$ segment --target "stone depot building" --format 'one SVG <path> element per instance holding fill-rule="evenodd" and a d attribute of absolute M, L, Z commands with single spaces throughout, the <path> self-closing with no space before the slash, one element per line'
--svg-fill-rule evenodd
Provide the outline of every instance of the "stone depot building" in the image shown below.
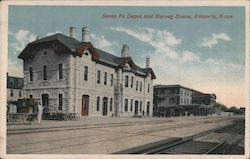
<path fill-rule="evenodd" d="M 89 41 L 89 31 L 86 27 L 82 28 L 82 41 L 75 40 L 75 29 L 71 27 L 69 37 L 60 33 L 33 41 L 25 47 L 18 57 L 23 60 L 24 74 L 24 78 L 23 97 L 36 99 L 40 100 L 43 106 L 45 106 L 44 112 L 78 113 L 82 116 L 126 116 L 141 115 L 152 116 L 153 108 L 153 81 L 156 77 L 152 69 L 149 65 L 149 58 L 146 59 L 146 67 L 144 68 L 137 66 L 129 55 L 129 46 L 123 45 L 120 58 L 97 48 Z"/>

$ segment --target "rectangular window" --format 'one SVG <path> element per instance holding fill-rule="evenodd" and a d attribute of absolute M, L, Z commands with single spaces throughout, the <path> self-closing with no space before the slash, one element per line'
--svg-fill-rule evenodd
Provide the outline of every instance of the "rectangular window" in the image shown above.
<path fill-rule="evenodd" d="M 63 64 L 59 64 L 59 79 L 63 79 Z"/>
<path fill-rule="evenodd" d="M 97 83 L 100 84 L 101 72 L 99 69 L 97 72 Z"/>
<path fill-rule="evenodd" d="M 100 103 L 100 97 L 97 97 L 97 105 L 96 110 L 99 111 Z"/>
<path fill-rule="evenodd" d="M 110 83 L 112 87 L 113 85 L 113 74 L 111 74 L 111 76 Z"/>
<path fill-rule="evenodd" d="M 31 66 L 29 69 L 30 81 L 33 81 L 33 68 Z"/>
<path fill-rule="evenodd" d="M 150 91 L 150 84 L 148 84 L 148 94 Z"/>
<path fill-rule="evenodd" d="M 136 92 L 138 89 L 138 81 L 136 81 Z"/>
<path fill-rule="evenodd" d="M 19 97 L 22 97 L 22 91 L 19 91 Z"/>
<path fill-rule="evenodd" d="M 140 101 L 140 112 L 142 112 L 142 101 Z"/>
<path fill-rule="evenodd" d="M 128 99 L 125 99 L 125 111 L 128 111 Z"/>
<path fill-rule="evenodd" d="M 63 101 L 62 96 L 62 94 L 59 94 L 59 108 L 57 109 L 62 110 Z"/>
<path fill-rule="evenodd" d="M 18 86 L 22 86 L 23 82 L 21 79 L 18 79 Z"/>
<path fill-rule="evenodd" d="M 43 79 L 46 80 L 47 80 L 47 66 L 45 64 L 43 67 Z"/>
<path fill-rule="evenodd" d="M 113 109 L 113 98 L 110 98 L 110 111 L 114 110 Z"/>
<path fill-rule="evenodd" d="M 34 98 L 33 97 L 33 95 L 30 95 L 30 99 Z"/>
<path fill-rule="evenodd" d="M 133 111 L 133 99 L 131 99 L 130 106 L 130 111 Z"/>
<path fill-rule="evenodd" d="M 128 78 L 130 77 L 126 76 L 125 77 L 125 87 L 128 87 Z"/>
<path fill-rule="evenodd" d="M 104 85 L 107 85 L 107 72 L 105 72 L 104 75 Z"/>
<path fill-rule="evenodd" d="M 10 90 L 10 95 L 12 98 L 14 94 L 13 90 Z"/>
<path fill-rule="evenodd" d="M 88 66 L 85 66 L 84 71 L 84 80 L 87 81 L 88 79 Z"/>
<path fill-rule="evenodd" d="M 10 76 L 10 85 L 13 86 L 14 86 L 14 78 L 11 78 Z"/>
<path fill-rule="evenodd" d="M 140 82 L 140 93 L 142 90 L 142 82 Z"/>
<path fill-rule="evenodd" d="M 131 78 L 131 88 L 133 88 L 133 75 Z"/>

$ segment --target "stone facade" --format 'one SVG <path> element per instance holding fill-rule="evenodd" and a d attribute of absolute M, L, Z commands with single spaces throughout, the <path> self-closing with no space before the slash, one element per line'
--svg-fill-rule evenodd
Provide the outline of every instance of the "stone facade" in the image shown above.
<path fill-rule="evenodd" d="M 7 73 L 7 103 L 12 103 L 16 105 L 17 105 L 18 99 L 22 99 L 23 97 L 23 78 L 11 76 L 10 77 Z"/>
<path fill-rule="evenodd" d="M 153 109 L 153 81 L 155 78 L 153 71 L 148 64 L 147 68 L 141 68 L 134 64 L 132 59 L 128 56 L 128 46 L 124 45 L 126 49 L 123 48 L 121 53 L 123 57 L 117 57 L 96 48 L 90 43 L 88 35 L 89 31 L 86 27 L 83 31 L 83 41 L 81 42 L 71 37 L 60 34 L 56 34 L 52 36 L 37 40 L 31 43 L 23 50 L 19 56 L 24 62 L 24 97 L 31 98 L 40 99 L 42 103 L 45 107 L 44 112 L 51 112 L 77 113 L 83 116 L 121 116 L 146 115 L 151 116 Z M 70 36 L 74 35 L 71 29 Z"/>

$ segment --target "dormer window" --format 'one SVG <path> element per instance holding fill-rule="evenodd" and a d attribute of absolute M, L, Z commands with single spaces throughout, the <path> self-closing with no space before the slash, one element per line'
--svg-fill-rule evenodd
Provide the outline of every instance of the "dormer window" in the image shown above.
<path fill-rule="evenodd" d="M 131 69 L 129 64 L 127 63 L 124 68 L 126 69 L 124 70 L 130 70 Z"/>
<path fill-rule="evenodd" d="M 84 55 L 88 56 L 89 54 L 89 50 L 86 48 L 84 51 Z"/>

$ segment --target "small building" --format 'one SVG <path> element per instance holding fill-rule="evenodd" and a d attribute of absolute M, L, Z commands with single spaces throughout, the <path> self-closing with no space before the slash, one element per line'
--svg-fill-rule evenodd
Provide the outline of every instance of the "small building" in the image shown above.
<path fill-rule="evenodd" d="M 196 90 L 186 87 L 179 85 L 155 85 L 154 88 L 154 115 L 157 116 L 172 116 L 193 115 L 207 115 L 213 111 L 212 109 L 214 106 L 216 97 L 215 94 L 205 94 Z"/>
<path fill-rule="evenodd" d="M 23 97 L 23 93 L 24 79 L 20 77 L 11 76 L 10 77 L 8 73 L 7 74 L 7 104 L 18 105 L 18 99 L 24 98 Z"/>
<path fill-rule="evenodd" d="M 69 113 L 76 113 L 82 116 L 128 116 L 141 115 L 152 116 L 153 104 L 153 80 L 157 78 L 149 64 L 149 58 L 146 59 L 146 67 L 140 67 L 134 63 L 133 59 L 129 55 L 129 46 L 124 44 L 121 50 L 121 56 L 116 56 L 100 49 L 95 47 L 90 40 L 89 29 L 85 27 L 82 28 L 82 41 L 75 39 L 75 28 L 70 27 L 69 36 L 60 33 L 50 36 L 35 40 L 27 45 L 23 50 L 18 57 L 23 60 L 24 74 L 24 97 L 39 99 L 44 107 L 44 113 L 56 112 Z"/>

